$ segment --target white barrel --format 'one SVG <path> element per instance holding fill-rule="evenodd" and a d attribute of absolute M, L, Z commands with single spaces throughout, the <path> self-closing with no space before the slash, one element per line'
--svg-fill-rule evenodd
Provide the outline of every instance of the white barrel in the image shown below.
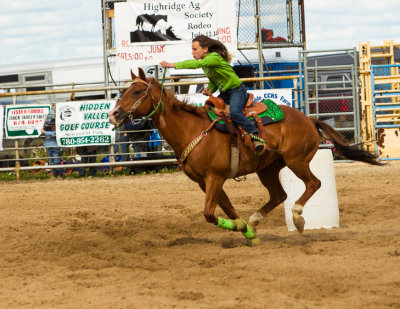
<path fill-rule="evenodd" d="M 305 205 L 302 216 L 305 218 L 305 225 L 304 229 L 316 229 L 323 228 L 330 229 L 339 227 L 339 212 L 333 160 L 331 149 L 319 149 L 310 163 L 310 168 L 312 172 L 321 182 L 321 187 L 308 201 Z M 286 166 L 280 173 L 280 179 L 283 187 L 288 196 L 284 203 L 285 216 L 287 225 L 289 231 L 295 231 L 296 228 L 293 222 L 292 214 L 291 210 L 294 204 L 305 191 L 305 184 Z"/>

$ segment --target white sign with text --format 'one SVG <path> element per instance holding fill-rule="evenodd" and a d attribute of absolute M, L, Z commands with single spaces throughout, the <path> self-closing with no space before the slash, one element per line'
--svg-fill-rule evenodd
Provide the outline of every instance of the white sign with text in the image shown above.
<path fill-rule="evenodd" d="M 3 106 L 0 105 L 0 151 L 3 151 L 3 131 L 4 115 L 4 110 Z"/>
<path fill-rule="evenodd" d="M 234 56 L 237 51 L 235 0 L 226 0 L 222 1 L 208 0 L 189 1 L 185 0 L 165 1 L 143 0 L 115 3 L 115 33 L 117 64 L 121 71 L 138 67 L 158 64 L 162 61 L 174 62 L 192 59 L 191 48 L 192 39 L 199 35 L 205 35 L 219 40 L 226 45 L 230 53 Z"/>
<path fill-rule="evenodd" d="M 285 105 L 293 107 L 292 92 L 292 88 L 282 88 L 278 89 L 274 89 L 254 90 L 248 90 L 248 93 L 252 93 L 254 96 L 254 100 L 259 101 L 263 101 L 269 99 L 279 105 Z M 177 95 L 177 99 L 182 100 L 187 99 L 189 103 L 194 105 L 203 106 L 208 97 L 200 93 L 195 93 L 197 94 Z M 212 95 L 218 96 L 218 91 Z"/>
<path fill-rule="evenodd" d="M 51 107 L 50 104 L 30 104 L 28 105 L 12 105 L 6 107 L 5 116 L 5 127 L 6 137 L 10 139 L 21 139 L 31 137 L 39 137 L 41 134 L 41 129 L 44 125 L 45 119 L 46 119 Z"/>
<path fill-rule="evenodd" d="M 111 130 L 115 127 L 109 123 L 109 112 L 115 107 L 116 101 L 114 100 L 100 100 L 98 101 L 75 101 L 58 103 L 56 110 L 56 134 L 58 146 L 68 147 L 104 145 L 108 145 L 115 142 L 115 132 Z"/>

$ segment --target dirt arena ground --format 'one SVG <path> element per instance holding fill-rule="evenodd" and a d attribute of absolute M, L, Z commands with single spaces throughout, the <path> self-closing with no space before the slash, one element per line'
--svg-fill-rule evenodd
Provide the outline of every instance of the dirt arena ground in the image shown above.
<path fill-rule="evenodd" d="M 382 168 L 356 163 L 336 163 L 335 168 L 340 214 L 340 228 L 335 230 L 307 230 L 302 234 L 287 231 L 282 204 L 261 223 L 258 232 L 262 244 L 254 248 L 247 247 L 242 234 L 220 230 L 205 222 L 202 214 L 204 197 L 199 188 L 182 173 L 120 177 L 104 179 L 27 181 L 0 183 L 0 308 L 267 308 L 400 308 L 400 162 L 392 162 Z M 244 182 L 227 181 L 225 189 L 241 215 L 246 219 L 269 197 L 254 174 Z"/>

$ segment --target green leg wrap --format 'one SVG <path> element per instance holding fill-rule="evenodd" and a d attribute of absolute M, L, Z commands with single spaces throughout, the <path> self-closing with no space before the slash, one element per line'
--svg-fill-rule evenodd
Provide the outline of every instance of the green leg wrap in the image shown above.
<path fill-rule="evenodd" d="M 248 241 L 248 245 L 252 247 L 255 246 L 259 245 L 260 241 L 256 236 L 255 234 L 249 225 L 242 219 L 236 219 L 234 220 L 226 219 L 219 217 L 218 218 L 218 222 L 216 225 L 217 227 L 232 231 L 241 231 L 243 235 L 247 240 Z"/>
<path fill-rule="evenodd" d="M 243 236 L 247 239 L 251 239 L 256 237 L 255 233 L 254 233 L 249 225 L 242 219 L 243 221 L 246 225 L 246 232 L 242 232 Z"/>
<path fill-rule="evenodd" d="M 220 228 L 226 229 L 228 230 L 232 230 L 234 226 L 234 224 L 231 219 L 226 219 L 219 217 L 218 218 L 218 222 L 216 226 Z"/>
<path fill-rule="evenodd" d="M 255 233 L 254 233 L 249 225 L 242 219 L 236 219 L 234 220 L 226 219 L 219 217 L 218 218 L 218 222 L 216 226 L 227 230 L 236 231 L 241 231 L 244 236 L 248 239 L 253 238 L 255 237 Z"/>

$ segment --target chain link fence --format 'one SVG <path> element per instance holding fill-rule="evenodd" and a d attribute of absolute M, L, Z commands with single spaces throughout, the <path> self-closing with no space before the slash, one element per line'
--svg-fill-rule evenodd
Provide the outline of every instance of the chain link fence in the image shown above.
<path fill-rule="evenodd" d="M 287 47 L 304 46 L 304 40 L 303 1 L 295 0 L 236 0 L 237 14 L 238 48 L 246 48 L 257 47 L 258 37 L 258 23 L 257 16 L 260 16 L 260 25 L 262 48 Z M 259 7 L 259 12 L 256 11 Z"/>

